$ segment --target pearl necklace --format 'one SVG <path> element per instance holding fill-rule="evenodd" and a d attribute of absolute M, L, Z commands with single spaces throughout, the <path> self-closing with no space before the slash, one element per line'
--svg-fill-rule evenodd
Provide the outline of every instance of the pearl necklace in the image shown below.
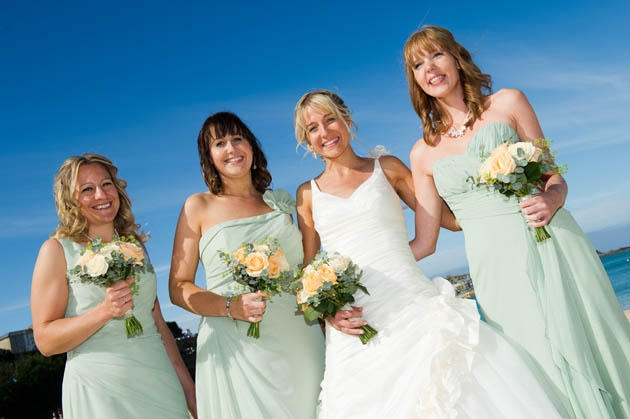
<path fill-rule="evenodd" d="M 466 124 L 468 121 L 470 117 L 470 110 L 468 110 L 464 121 L 460 127 L 459 129 L 454 129 L 456 128 L 452 127 L 447 131 L 446 135 L 452 138 L 458 138 L 463 136 L 465 131 L 467 128 Z"/>

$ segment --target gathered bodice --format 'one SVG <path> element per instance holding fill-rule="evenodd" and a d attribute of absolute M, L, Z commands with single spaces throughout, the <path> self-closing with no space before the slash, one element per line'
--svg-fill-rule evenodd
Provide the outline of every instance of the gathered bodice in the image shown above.
<path fill-rule="evenodd" d="M 420 291 L 419 286 L 423 289 L 431 287 L 430 282 L 422 273 L 415 260 L 408 243 L 408 235 L 401 202 L 382 170 L 379 161 L 375 160 L 373 174 L 354 191 L 350 197 L 343 198 L 320 191 L 315 181 L 311 179 L 312 191 L 314 225 L 320 237 L 322 248 L 328 252 L 336 251 L 349 257 L 365 271 L 367 267 L 385 272 L 399 272 L 411 270 L 419 275 L 394 275 L 389 277 L 389 281 L 388 287 L 400 286 L 404 288 Z M 364 277 L 368 282 L 374 278 L 381 278 L 380 274 Z M 383 285 L 364 283 L 370 291 L 376 286 Z"/>
<path fill-rule="evenodd" d="M 483 126 L 474 135 L 463 154 L 447 156 L 439 159 L 434 163 L 433 170 L 434 181 L 438 192 L 448 205 L 460 223 L 465 223 L 469 220 L 507 214 L 519 213 L 518 199 L 514 196 L 508 197 L 500 193 L 490 186 L 475 184 L 480 166 L 488 155 L 498 146 L 505 142 L 514 143 L 519 141 L 516 131 L 510 126 L 504 123 L 494 122 Z"/>

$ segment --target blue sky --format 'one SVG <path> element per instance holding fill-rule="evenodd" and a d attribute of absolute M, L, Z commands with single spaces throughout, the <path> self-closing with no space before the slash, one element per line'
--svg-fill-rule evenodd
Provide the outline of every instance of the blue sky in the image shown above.
<path fill-rule="evenodd" d="M 317 87 L 335 90 L 347 101 L 359 126 L 357 152 L 364 154 L 381 143 L 408 164 L 408 152 L 420 135 L 418 119 L 410 106 L 401 54 L 407 37 L 423 23 L 446 26 L 471 53 L 483 71 L 492 74 L 495 90 L 505 87 L 522 89 L 536 110 L 545 134 L 554 139 L 560 162 L 569 163 L 567 205 L 600 251 L 630 245 L 630 139 L 628 117 L 630 110 L 629 2 L 485 2 L 481 5 L 470 2 L 433 3 L 418 1 L 398 2 L 314 2 L 304 5 L 293 2 L 211 2 L 109 2 L 95 5 L 84 2 L 4 2 L 0 16 L 0 116 L 2 143 L 0 174 L 4 187 L 0 212 L 0 334 L 25 328 L 31 323 L 29 303 L 31 273 L 39 247 L 57 223 L 52 194 L 53 177 L 64 158 L 85 152 L 98 152 L 110 157 L 128 182 L 136 218 L 153 237 L 148 247 L 158 274 L 158 291 L 165 317 L 195 331 L 198 319 L 170 304 L 167 291 L 168 271 L 174 230 L 181 205 L 189 194 L 204 190 L 196 149 L 196 136 L 203 120 L 215 111 L 230 110 L 239 114 L 263 143 L 274 179 L 273 186 L 294 192 L 298 184 L 318 174 L 322 163 L 296 153 L 292 122 L 293 106 L 302 94 Z M 420 264 L 428 275 L 467 272 L 462 233 L 442 233 L 437 254 Z"/>

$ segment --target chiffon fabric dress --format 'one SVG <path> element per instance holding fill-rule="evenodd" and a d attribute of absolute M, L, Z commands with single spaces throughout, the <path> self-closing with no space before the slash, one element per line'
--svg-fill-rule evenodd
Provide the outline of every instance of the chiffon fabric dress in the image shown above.
<path fill-rule="evenodd" d="M 307 325 L 302 316 L 296 316 L 296 298 L 288 294 L 274 296 L 268 304 L 260 326 L 260 339 L 246 336 L 249 322 L 231 320 L 226 317 L 202 317 L 197 340 L 196 389 L 199 418 L 246 419 L 272 418 L 315 418 L 319 386 L 323 373 L 324 342 L 319 324 Z M 292 268 L 303 261 L 301 234 L 289 215 L 295 211 L 295 202 L 288 192 L 281 190 L 265 191 L 263 198 L 272 211 L 262 215 L 232 220 L 213 226 L 202 235 L 199 244 L 200 259 L 205 269 L 207 289 L 221 295 L 234 295 L 236 282 L 226 274 L 226 262 L 219 257 L 219 250 L 230 253 L 244 243 L 260 241 L 267 237 L 277 238 Z"/>
<path fill-rule="evenodd" d="M 143 335 L 127 338 L 124 319 L 112 319 L 80 345 L 68 352 L 62 387 L 62 400 L 63 414 L 65 419 L 160 418 L 169 419 L 176 418 L 189 419 L 186 402 L 182 388 L 166 352 L 161 336 L 157 330 L 152 314 L 156 296 L 156 274 L 147 272 L 135 275 L 139 291 L 134 297 L 133 313 L 143 326 Z M 68 238 L 60 238 L 67 264 L 69 285 L 68 301 L 65 314 L 66 318 L 78 316 L 104 301 L 106 289 L 92 284 L 79 283 L 77 277 L 69 272 L 76 264 L 84 247 Z"/>
<path fill-rule="evenodd" d="M 516 197 L 508 198 L 487 186 L 474 186 L 469 177 L 475 177 L 484 158 L 502 142 L 519 142 L 516 132 L 507 124 L 491 123 L 479 129 L 472 139 L 463 155 L 449 156 L 438 160 L 433 167 L 434 180 L 438 191 L 454 213 L 465 234 L 466 250 L 476 295 L 486 320 L 527 351 L 534 361 L 563 396 L 563 402 L 579 418 L 630 418 L 630 326 L 621 309 L 602 264 L 594 249 L 569 212 L 560 208 L 546 227 L 552 238 L 539 243 L 535 242 L 533 230 L 527 226 Z"/>
<path fill-rule="evenodd" d="M 417 264 L 410 250 L 401 201 L 390 185 L 377 159 L 371 177 L 358 187 L 348 199 L 319 191 L 316 181 L 311 180 L 314 223 L 323 247 L 328 253 L 336 251 L 351 258 L 363 271 L 361 282 L 368 288 L 369 295 L 357 291 L 355 304 L 363 307 L 363 318 L 379 332 L 364 346 L 356 336 L 343 334 L 327 324 L 326 335 L 326 367 L 321 393 L 320 419 L 343 418 L 456 418 L 460 419 L 555 418 L 564 416 L 515 350 L 497 333 L 480 321 L 475 301 L 456 298 L 453 286 L 443 278 L 428 280 Z"/>

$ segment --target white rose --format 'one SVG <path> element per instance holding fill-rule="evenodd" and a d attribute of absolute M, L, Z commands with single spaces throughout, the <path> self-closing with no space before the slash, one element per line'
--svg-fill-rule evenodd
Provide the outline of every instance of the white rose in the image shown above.
<path fill-rule="evenodd" d="M 532 143 L 528 142 L 516 142 L 518 143 L 511 144 L 508 148 L 509 153 L 515 158 L 520 160 L 524 160 L 531 161 L 530 159 L 535 155 L 536 147 Z M 519 157 L 519 150 L 523 151 Z"/>
<path fill-rule="evenodd" d="M 328 263 L 331 268 L 336 272 L 342 272 L 346 270 L 347 269 L 350 262 L 350 259 L 342 256 L 338 254 L 334 254 L 330 257 L 329 258 Z"/>
<path fill-rule="evenodd" d="M 270 249 L 267 245 L 263 244 L 254 244 L 253 247 L 253 252 L 265 253 L 266 255 L 270 250 Z"/>
<path fill-rule="evenodd" d="M 97 277 L 103 275 L 107 272 L 109 266 L 106 259 L 103 255 L 99 254 L 95 254 L 86 264 L 87 272 L 91 277 Z"/>
<path fill-rule="evenodd" d="M 104 246 L 99 250 L 99 254 L 103 255 L 106 259 L 108 261 L 112 259 L 112 252 L 116 251 L 114 252 L 120 253 L 120 249 L 118 245 L 112 242 L 113 243 L 109 243 Z"/>
<path fill-rule="evenodd" d="M 89 261 L 95 256 L 95 254 L 92 250 L 88 249 L 87 249 L 84 254 L 80 257 L 76 264 L 77 266 L 81 266 L 82 267 L 86 266 Z"/>

